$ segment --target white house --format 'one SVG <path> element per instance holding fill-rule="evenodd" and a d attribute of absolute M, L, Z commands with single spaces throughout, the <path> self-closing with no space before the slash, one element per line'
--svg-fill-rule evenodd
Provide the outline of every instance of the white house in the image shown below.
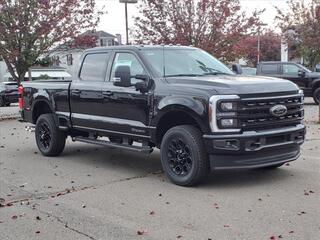
<path fill-rule="evenodd" d="M 62 44 L 51 50 L 48 56 L 54 60 L 55 65 L 57 65 L 66 68 L 69 73 L 73 76 L 76 72 L 78 68 L 79 63 L 81 54 L 86 49 L 80 48 L 74 48 L 70 47 L 70 44 Z M 113 35 L 103 31 L 87 31 L 79 36 L 91 36 L 96 38 L 96 47 L 103 46 L 108 46 L 121 45 L 121 35 L 119 34 Z"/>
<path fill-rule="evenodd" d="M 69 76 L 74 76 L 73 75 L 78 68 L 80 57 L 82 53 L 85 49 L 75 48 L 70 48 L 70 44 L 61 44 L 50 51 L 47 55 L 54 60 L 54 65 L 61 67 L 58 69 L 54 68 L 56 67 L 48 68 L 52 70 L 47 70 L 51 74 L 41 74 L 44 75 L 52 76 L 55 74 L 61 75 L 63 70 L 67 72 Z M 79 36 L 91 36 L 96 38 L 96 47 L 103 46 L 109 46 L 120 45 L 122 44 L 121 35 L 119 34 L 113 35 L 104 31 L 87 31 Z M 11 77 L 7 70 L 6 64 L 2 61 L 0 61 L 0 82 L 7 81 Z M 39 71 L 33 69 L 32 76 L 34 74 L 39 75 Z M 62 79 L 67 77 L 64 72 Z M 44 69 L 41 70 L 43 73 Z M 56 73 L 52 72 L 56 71 Z M 61 69 L 64 68 L 64 70 Z"/>

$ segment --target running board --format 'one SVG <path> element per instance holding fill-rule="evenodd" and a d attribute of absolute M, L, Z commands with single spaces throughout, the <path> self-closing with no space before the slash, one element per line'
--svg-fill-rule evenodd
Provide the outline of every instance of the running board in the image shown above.
<path fill-rule="evenodd" d="M 153 150 L 154 149 L 148 146 L 134 146 L 125 144 L 121 144 L 113 143 L 109 141 L 94 139 L 83 137 L 74 137 L 73 140 L 74 141 L 82 142 L 87 143 L 104 146 L 108 147 L 119 148 L 117 149 L 128 150 L 143 153 L 148 154 L 152 153 Z"/>

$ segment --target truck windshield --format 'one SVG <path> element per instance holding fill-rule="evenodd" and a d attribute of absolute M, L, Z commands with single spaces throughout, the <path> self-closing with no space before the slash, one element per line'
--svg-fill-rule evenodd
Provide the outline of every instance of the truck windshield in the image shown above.
<path fill-rule="evenodd" d="M 231 70 L 215 58 L 206 52 L 199 49 L 169 49 L 166 48 L 162 49 L 145 49 L 141 51 L 146 60 L 151 63 L 151 64 L 158 76 L 163 77 L 191 76 L 203 76 L 207 75 L 230 74 L 234 74 Z"/>

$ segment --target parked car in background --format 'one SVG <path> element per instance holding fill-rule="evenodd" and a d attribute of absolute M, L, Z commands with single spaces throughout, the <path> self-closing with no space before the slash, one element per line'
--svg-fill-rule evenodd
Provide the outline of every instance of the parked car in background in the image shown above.
<path fill-rule="evenodd" d="M 247 67 L 242 67 L 242 75 L 256 75 L 257 73 L 257 68 Z"/>
<path fill-rule="evenodd" d="M 315 72 L 320 72 L 320 64 L 317 64 L 315 68 Z"/>
<path fill-rule="evenodd" d="M 17 83 L 13 82 L 3 82 L 1 83 L 0 84 L 0 107 L 6 106 L 10 106 L 11 103 L 15 103 L 18 102 L 18 87 Z"/>
<path fill-rule="evenodd" d="M 269 76 L 281 78 L 289 80 L 293 82 L 299 86 L 303 90 L 306 97 L 313 97 L 315 102 L 320 105 L 320 72 L 313 72 L 308 69 L 300 64 L 289 62 L 260 62 L 257 67 L 257 75 Z"/>

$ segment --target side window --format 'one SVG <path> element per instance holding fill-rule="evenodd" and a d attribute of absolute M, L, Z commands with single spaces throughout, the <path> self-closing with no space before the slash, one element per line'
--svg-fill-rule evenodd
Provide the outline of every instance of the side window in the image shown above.
<path fill-rule="evenodd" d="M 264 74 L 278 74 L 278 65 L 276 64 L 263 64 L 261 68 L 261 73 Z"/>
<path fill-rule="evenodd" d="M 96 53 L 92 54 L 87 54 L 83 62 L 80 75 L 81 80 L 88 81 L 103 81 L 105 80 L 106 68 L 109 56 L 109 54 L 107 53 Z"/>
<path fill-rule="evenodd" d="M 146 73 L 144 70 L 143 66 L 140 63 L 136 57 L 136 56 L 130 53 L 117 53 L 114 60 L 111 73 L 111 81 L 113 81 L 115 74 L 116 68 L 119 66 L 129 66 L 130 68 L 131 76 L 140 75 L 145 75 Z M 132 84 L 137 83 L 135 82 L 141 81 L 134 78 L 132 78 L 131 81 Z"/>
<path fill-rule="evenodd" d="M 289 75 L 298 76 L 299 69 L 296 65 L 288 64 L 283 64 L 283 74 L 285 75 Z"/>

